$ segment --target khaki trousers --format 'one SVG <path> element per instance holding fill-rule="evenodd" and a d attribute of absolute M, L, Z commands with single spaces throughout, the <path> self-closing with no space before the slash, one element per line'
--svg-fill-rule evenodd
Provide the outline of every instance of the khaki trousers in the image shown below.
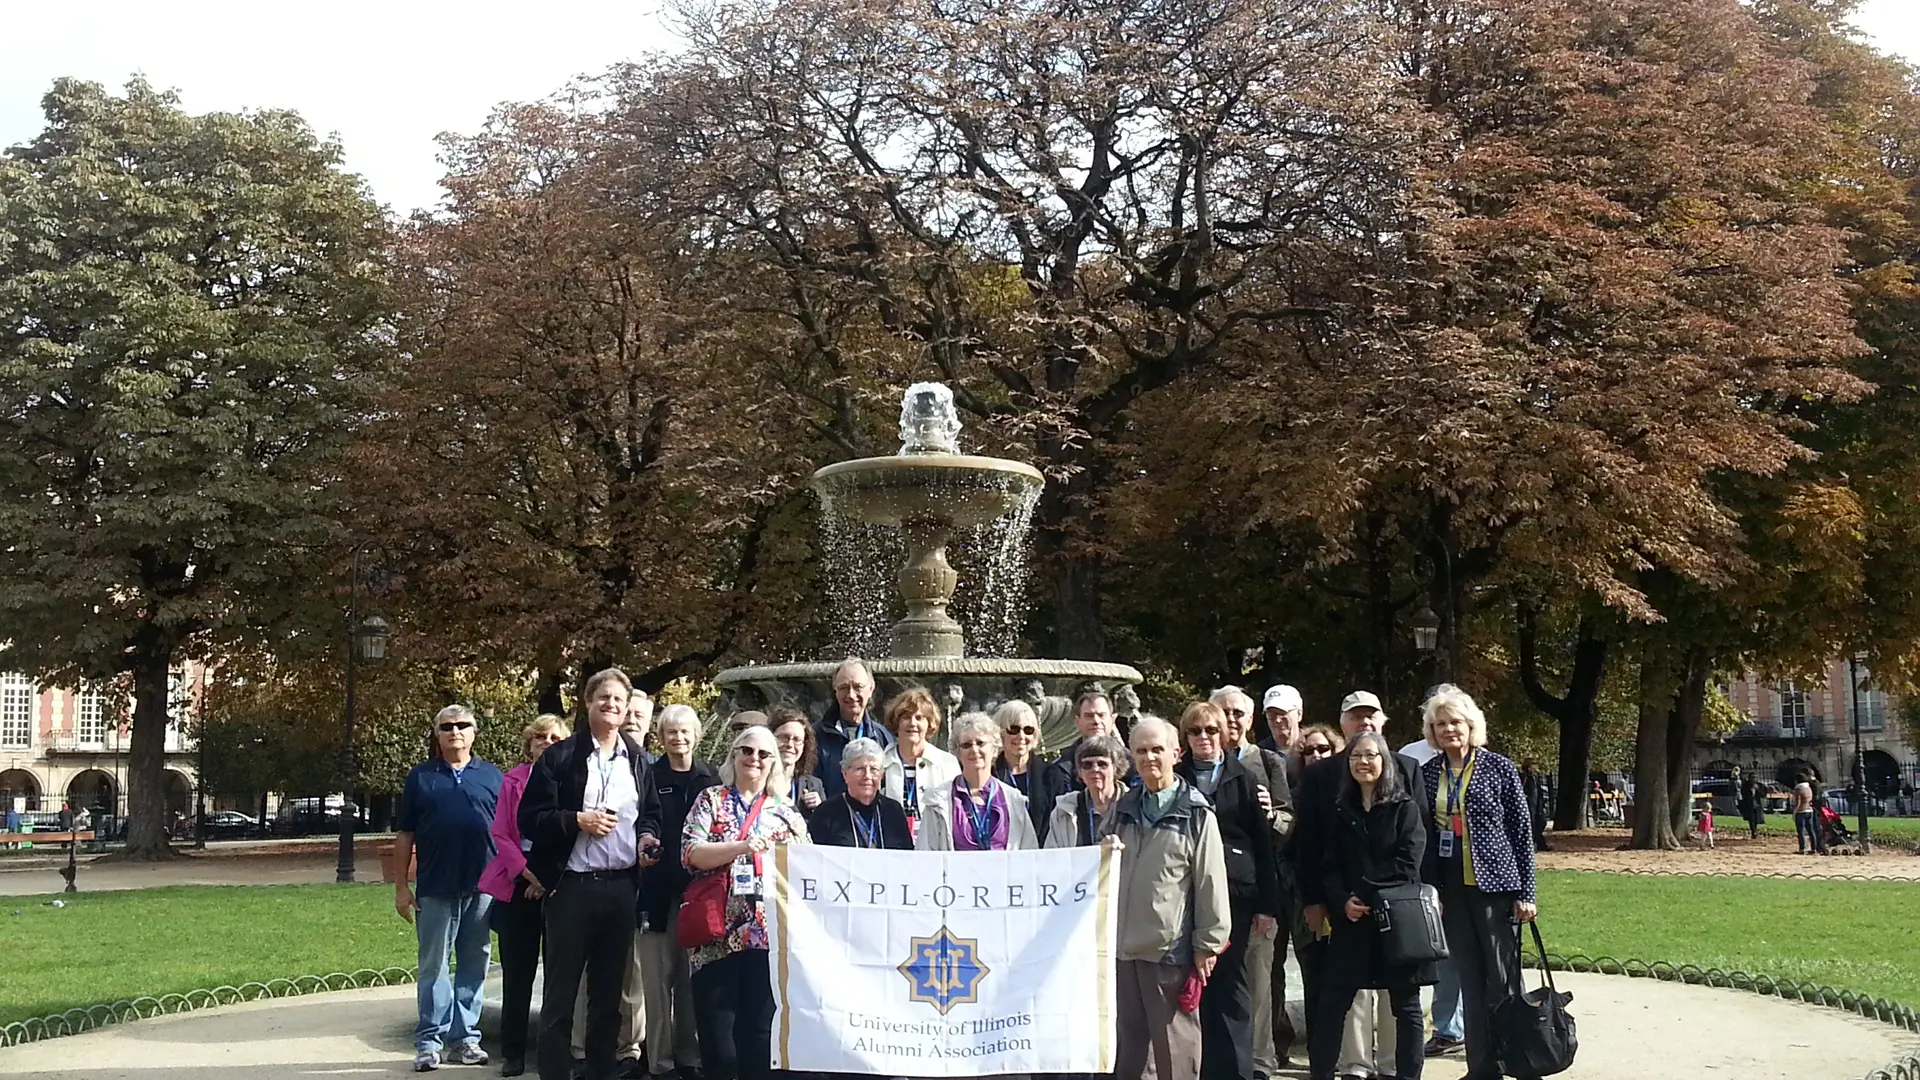
<path fill-rule="evenodd" d="M 1252 933 L 1246 954 L 1245 977 L 1250 989 L 1252 1016 L 1252 1054 L 1255 1073 L 1261 1076 L 1271 1076 L 1277 1069 L 1279 1052 L 1284 1049 L 1275 1046 L 1272 970 L 1276 960 L 1276 939 L 1280 931 L 1278 925 L 1270 934 Z"/>
<path fill-rule="evenodd" d="M 671 911 L 665 932 L 646 931 L 639 934 L 645 995 L 649 1004 L 646 1014 L 646 1039 L 650 1049 L 649 1072 L 657 1076 L 672 1072 L 676 1067 L 700 1068 L 701 1060 L 692 995 L 690 969 L 686 952 L 676 947 L 678 912 Z"/>
<path fill-rule="evenodd" d="M 1396 1028 L 1389 995 L 1383 991 L 1364 989 L 1358 991 L 1346 1017 L 1337 1071 L 1341 1076 L 1354 1075 L 1386 1078 L 1395 1076 Z"/>
<path fill-rule="evenodd" d="M 616 1051 L 619 1059 L 624 1061 L 639 1059 L 646 1032 L 645 996 L 642 975 L 642 935 L 636 931 L 622 988 L 621 1021 Z M 585 986 L 583 981 L 576 1003 L 570 1040 L 573 1055 L 576 1060 L 585 1058 Z"/>
<path fill-rule="evenodd" d="M 1116 964 L 1117 1038 L 1115 1080 L 1198 1080 L 1201 1054 L 1201 1026 L 1198 1014 L 1181 1012 L 1179 1002 L 1190 968 L 1148 961 L 1121 961 Z"/>

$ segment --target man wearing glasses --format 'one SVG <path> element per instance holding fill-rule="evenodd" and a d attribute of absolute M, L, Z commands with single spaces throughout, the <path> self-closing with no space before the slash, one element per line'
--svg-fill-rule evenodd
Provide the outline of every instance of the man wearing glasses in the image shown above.
<path fill-rule="evenodd" d="M 835 700 L 815 726 L 817 754 L 815 774 L 821 781 L 824 799 L 845 793 L 845 783 L 841 767 L 841 756 L 848 742 L 859 737 L 877 741 L 884 751 L 894 745 L 894 736 L 870 710 L 877 685 L 864 662 L 858 658 L 847 658 L 836 668 L 832 681 Z"/>
<path fill-rule="evenodd" d="M 442 1062 L 477 1066 L 489 1060 L 480 1043 L 481 994 L 489 960 L 489 896 L 478 889 L 479 877 L 495 854 L 490 830 L 504 775 L 496 766 L 472 756 L 476 721 L 466 706 L 449 705 L 434 717 L 435 756 L 411 769 L 404 786 L 395 842 L 395 866 L 405 868 L 418 852 L 417 890 L 409 890 L 406 872 L 397 873 L 396 908 L 402 918 L 415 924 L 418 939 L 417 1022 L 414 1071 L 436 1070 Z M 450 951 L 455 967 L 449 974 Z"/>
<path fill-rule="evenodd" d="M 569 1044 L 577 991 L 584 977 L 586 989 L 585 1067 L 588 1080 L 610 1080 L 618 1074 L 617 1046 L 622 1016 L 622 991 L 633 948 L 639 871 L 658 861 L 661 810 L 652 770 L 639 743 L 622 730 L 629 716 L 631 682 L 622 670 L 609 668 L 592 676 L 584 687 L 587 720 L 570 739 L 547 750 L 536 762 L 518 813 L 522 835 L 531 842 L 527 865 L 547 890 L 544 990 L 537 1043 L 538 1073 L 542 1080 L 568 1080 L 573 1064 Z"/>

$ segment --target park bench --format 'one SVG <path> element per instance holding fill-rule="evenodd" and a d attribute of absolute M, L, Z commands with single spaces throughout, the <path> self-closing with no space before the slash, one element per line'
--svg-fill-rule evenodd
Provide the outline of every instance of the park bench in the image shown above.
<path fill-rule="evenodd" d="M 50 832 L 46 831 L 24 832 L 0 832 L 0 844 L 41 844 L 90 842 L 96 837 L 93 830 L 76 831 Z"/>

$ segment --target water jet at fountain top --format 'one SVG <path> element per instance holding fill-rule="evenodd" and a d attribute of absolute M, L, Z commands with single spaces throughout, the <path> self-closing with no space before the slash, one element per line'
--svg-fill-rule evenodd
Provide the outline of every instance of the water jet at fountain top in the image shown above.
<path fill-rule="evenodd" d="M 962 695 L 943 695 L 967 708 L 986 708 L 1012 696 L 1042 697 L 1043 736 L 1054 746 L 1073 734 L 1061 702 L 1091 682 L 1109 689 L 1140 681 L 1139 673 L 1129 666 L 1082 661 L 966 657 L 964 630 L 948 611 L 958 580 L 945 552 L 954 532 L 1017 520 L 1024 527 L 1045 480 L 1039 471 L 1019 461 L 958 453 L 961 426 L 950 388 L 938 383 L 917 383 L 905 391 L 900 420 L 901 447 L 898 454 L 836 463 L 817 470 L 811 479 L 826 518 L 901 530 L 907 557 L 894 578 L 908 612 L 891 630 L 889 658 L 867 663 L 885 697 L 907 686 L 960 686 Z M 722 710 L 788 701 L 804 703 L 816 717 L 832 702 L 830 682 L 834 664 L 786 664 L 733 668 L 715 679 L 726 695 Z M 1017 547 L 1024 536 L 1008 536 L 1004 547 Z"/>

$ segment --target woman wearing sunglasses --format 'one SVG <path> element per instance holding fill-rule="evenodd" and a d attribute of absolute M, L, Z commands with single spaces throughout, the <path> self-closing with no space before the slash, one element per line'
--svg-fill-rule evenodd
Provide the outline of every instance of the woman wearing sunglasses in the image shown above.
<path fill-rule="evenodd" d="M 1033 757 L 1040 747 L 1039 730 L 1040 722 L 1032 707 L 1022 699 L 1002 703 L 992 714 L 1001 731 L 1001 751 L 992 771 L 995 779 L 1019 792 L 1028 802 L 1030 818 L 1041 841 L 1045 842 L 1056 801 L 1069 790 L 1063 770 L 1046 768 Z"/>
<path fill-rule="evenodd" d="M 1115 736 L 1097 735 L 1078 741 L 1069 752 L 1073 754 L 1082 790 L 1064 793 L 1056 801 L 1043 842 L 1048 849 L 1095 845 L 1103 824 L 1125 786 L 1124 782 L 1132 759 L 1125 745 Z"/>
<path fill-rule="evenodd" d="M 728 783 L 703 790 L 690 809 L 682 834 L 682 864 L 695 879 L 714 874 L 728 875 L 723 934 L 714 942 L 694 948 L 689 955 L 695 1011 L 704 1076 L 709 1080 L 767 1080 L 770 1074 L 771 1027 L 775 1010 L 771 987 L 764 900 L 768 853 L 774 845 L 810 841 L 801 812 L 788 795 L 789 783 L 772 730 L 755 725 L 735 735 L 729 753 L 732 775 Z"/>
<path fill-rule="evenodd" d="M 525 1073 L 527 1030 L 533 980 L 538 965 L 543 929 L 542 901 L 546 891 L 527 865 L 518 822 L 518 809 L 535 761 L 550 746 L 566 739 L 570 733 L 562 717 L 544 713 L 522 731 L 523 759 L 505 774 L 491 828 L 496 854 L 480 878 L 479 888 L 495 899 L 489 914 L 490 927 L 498 934 L 502 982 L 500 1043 L 505 1078 Z"/>
<path fill-rule="evenodd" d="M 1041 847 L 1023 795 L 993 777 L 992 769 L 1001 752 L 1001 729 L 994 719 L 983 712 L 964 713 L 953 722 L 953 738 L 961 775 L 925 793 L 915 845 L 917 849 L 941 851 L 1030 850 Z"/>

